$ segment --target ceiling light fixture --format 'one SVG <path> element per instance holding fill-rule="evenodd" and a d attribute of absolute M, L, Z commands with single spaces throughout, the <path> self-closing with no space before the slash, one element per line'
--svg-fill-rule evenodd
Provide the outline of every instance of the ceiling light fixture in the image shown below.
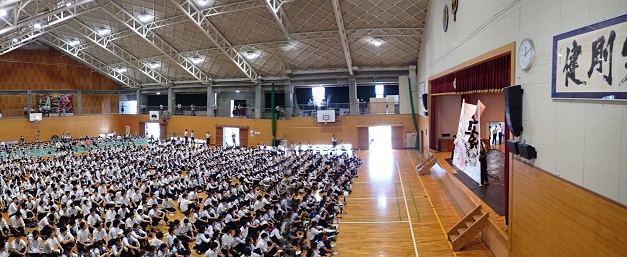
<path fill-rule="evenodd" d="M 156 62 L 151 62 L 149 65 L 150 68 L 155 69 L 161 66 L 160 65 L 160 64 Z"/>
<path fill-rule="evenodd" d="M 234 92 L 239 93 L 240 93 L 240 90 L 237 90 Z"/>
<path fill-rule="evenodd" d="M 247 53 L 246 58 L 249 59 L 255 59 L 253 58 L 257 57 L 258 54 L 253 51 L 247 51 Z"/>
<path fill-rule="evenodd" d="M 382 45 L 383 43 L 381 39 L 377 37 L 375 37 L 373 41 L 373 44 L 378 47 Z"/>
<path fill-rule="evenodd" d="M 139 16 L 140 21 L 145 22 L 149 22 L 151 18 L 151 14 L 150 16 L 149 14 L 144 12 L 145 13 L 141 13 Z"/>
<path fill-rule="evenodd" d="M 70 40 L 68 43 L 68 45 L 72 46 L 76 46 L 80 44 L 80 41 L 78 40 Z"/>
<path fill-rule="evenodd" d="M 120 73 L 124 73 L 127 72 L 127 69 L 123 67 L 119 67 L 115 70 Z"/>
<path fill-rule="evenodd" d="M 202 61 L 202 59 L 198 56 L 194 56 L 192 59 L 192 63 L 197 64 L 201 63 Z"/>
<path fill-rule="evenodd" d="M 41 23 L 37 22 L 36 21 L 33 25 L 34 28 L 37 29 L 41 28 L 42 24 L 41 26 Z"/>
<path fill-rule="evenodd" d="M 14 37 L 12 41 L 15 43 L 19 42 L 19 39 L 15 38 Z"/>
<path fill-rule="evenodd" d="M 206 5 L 207 3 L 207 1 L 205 0 L 199 0 L 197 3 L 202 6 Z"/>
<path fill-rule="evenodd" d="M 3 17 L 7 15 L 7 11 L 4 9 L 0 9 L 0 17 Z"/>
<path fill-rule="evenodd" d="M 66 4 L 67 8 L 68 7 L 72 5 L 72 3 L 68 1 Z"/>
<path fill-rule="evenodd" d="M 102 28 L 98 28 L 97 31 L 99 35 L 103 36 L 108 34 L 109 32 L 109 30 L 105 27 L 100 27 Z"/>
<path fill-rule="evenodd" d="M 160 92 L 155 93 L 158 95 L 159 95 L 162 93 Z"/>

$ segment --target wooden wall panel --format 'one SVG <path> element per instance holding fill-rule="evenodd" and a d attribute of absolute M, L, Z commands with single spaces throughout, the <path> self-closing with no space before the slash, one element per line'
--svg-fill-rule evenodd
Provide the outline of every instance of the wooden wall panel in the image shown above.
<path fill-rule="evenodd" d="M 119 113 L 118 105 L 119 105 L 119 94 L 104 94 L 90 95 L 82 94 L 82 110 L 83 114 L 102 114 Z M 75 102 L 77 98 L 75 95 Z M 74 111 L 76 112 L 77 107 Z"/>
<path fill-rule="evenodd" d="M 19 49 L 0 56 L 0 90 L 117 90 L 121 89 L 120 85 L 114 81 L 96 72 L 67 56 L 62 55 L 61 53 L 53 49 L 47 50 L 23 50 Z"/>
<path fill-rule="evenodd" d="M 421 148 L 420 149 L 423 156 L 428 156 L 429 144 L 428 139 L 429 141 L 429 134 L 427 133 L 430 133 L 429 128 L 429 119 L 430 118 L 419 115 L 417 115 L 418 117 L 417 121 L 420 132 L 419 133 L 423 132 L 424 138 L 420 139 Z"/>
<path fill-rule="evenodd" d="M 404 142 L 404 136 L 403 129 L 405 129 L 401 126 L 396 126 L 391 128 L 391 144 L 393 149 L 400 149 L 405 147 Z"/>
<path fill-rule="evenodd" d="M 522 162 L 514 159 L 511 184 L 513 188 L 511 218 L 510 222 L 512 243 L 510 255 L 518 257 L 535 256 L 549 257 L 554 256 L 624 256 L 627 251 L 627 238 L 624 233 L 627 229 L 627 208 L 617 203 Z"/>
<path fill-rule="evenodd" d="M 0 141 L 6 141 L 19 140 L 20 136 L 24 136 L 27 142 L 35 141 L 37 130 L 40 130 L 40 140 L 45 141 L 50 140 L 53 135 L 60 135 L 63 133 L 69 133 L 75 138 L 82 137 L 86 134 L 90 136 L 96 136 L 102 133 L 109 133 L 116 131 L 119 133 L 124 133 L 124 126 L 120 126 L 121 122 L 125 115 L 96 115 L 92 116 L 53 117 L 44 117 L 40 123 L 29 122 L 27 118 L 0 119 L 0 128 L 2 128 L 2 133 L 0 133 Z"/>
<path fill-rule="evenodd" d="M 249 146 L 260 144 L 270 145 L 272 139 L 271 126 L 271 120 L 253 119 L 231 118 L 214 117 L 192 116 L 171 116 L 167 123 L 168 123 L 168 137 L 179 135 L 182 135 L 186 128 L 190 131 L 194 130 L 196 137 L 200 139 L 204 139 L 207 132 L 211 133 L 213 144 L 215 144 L 216 140 L 219 138 L 216 133 L 216 125 L 240 127 L 249 127 L 249 129 L 261 133 L 253 135 L 248 134 L 247 142 Z"/>
<path fill-rule="evenodd" d="M 3 117 L 14 117 L 23 116 L 23 108 L 27 106 L 28 101 L 27 99 L 27 95 L 2 95 L 0 98 L 0 108 Z"/>
<path fill-rule="evenodd" d="M 369 148 L 369 134 L 368 127 L 359 127 L 358 130 L 358 140 L 357 147 L 360 149 L 368 150 Z"/>

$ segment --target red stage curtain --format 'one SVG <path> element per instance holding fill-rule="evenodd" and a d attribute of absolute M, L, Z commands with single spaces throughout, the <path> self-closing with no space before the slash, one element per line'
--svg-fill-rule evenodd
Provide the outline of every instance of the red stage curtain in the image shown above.
<path fill-rule="evenodd" d="M 431 94 L 446 94 L 455 93 L 459 94 L 466 93 L 476 93 L 497 92 L 510 85 L 511 63 L 511 56 L 509 54 L 461 70 L 453 72 L 437 79 L 431 81 L 432 89 Z M 456 79 L 456 86 L 453 88 L 453 83 Z"/>

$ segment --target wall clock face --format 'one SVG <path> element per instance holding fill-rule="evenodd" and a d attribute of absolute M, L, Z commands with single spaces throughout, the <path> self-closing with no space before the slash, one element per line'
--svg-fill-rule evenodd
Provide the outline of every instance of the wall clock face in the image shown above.
<path fill-rule="evenodd" d="M 448 6 L 449 5 L 445 5 L 444 7 L 443 16 L 443 28 L 444 32 L 446 32 L 448 28 L 449 19 Z"/>
<path fill-rule="evenodd" d="M 534 51 L 534 45 L 532 40 L 528 38 L 526 38 L 520 43 L 518 53 L 518 58 L 519 64 L 521 68 L 522 69 L 526 71 L 530 69 L 533 63 L 533 59 L 535 54 Z"/>
<path fill-rule="evenodd" d="M 456 16 L 458 9 L 458 0 L 452 0 L 451 5 L 452 12 L 454 17 L 454 21 L 456 21 Z"/>

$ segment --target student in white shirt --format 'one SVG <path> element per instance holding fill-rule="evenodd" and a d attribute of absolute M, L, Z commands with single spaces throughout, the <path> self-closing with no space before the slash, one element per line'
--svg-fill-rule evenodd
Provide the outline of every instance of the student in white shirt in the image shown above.
<path fill-rule="evenodd" d="M 11 249 L 11 253 L 8 255 L 11 257 L 22 257 L 26 255 L 27 251 L 27 245 L 25 241 L 23 240 L 22 235 L 18 234 L 19 235 L 16 235 L 14 240 L 12 241 L 10 245 Z"/>

